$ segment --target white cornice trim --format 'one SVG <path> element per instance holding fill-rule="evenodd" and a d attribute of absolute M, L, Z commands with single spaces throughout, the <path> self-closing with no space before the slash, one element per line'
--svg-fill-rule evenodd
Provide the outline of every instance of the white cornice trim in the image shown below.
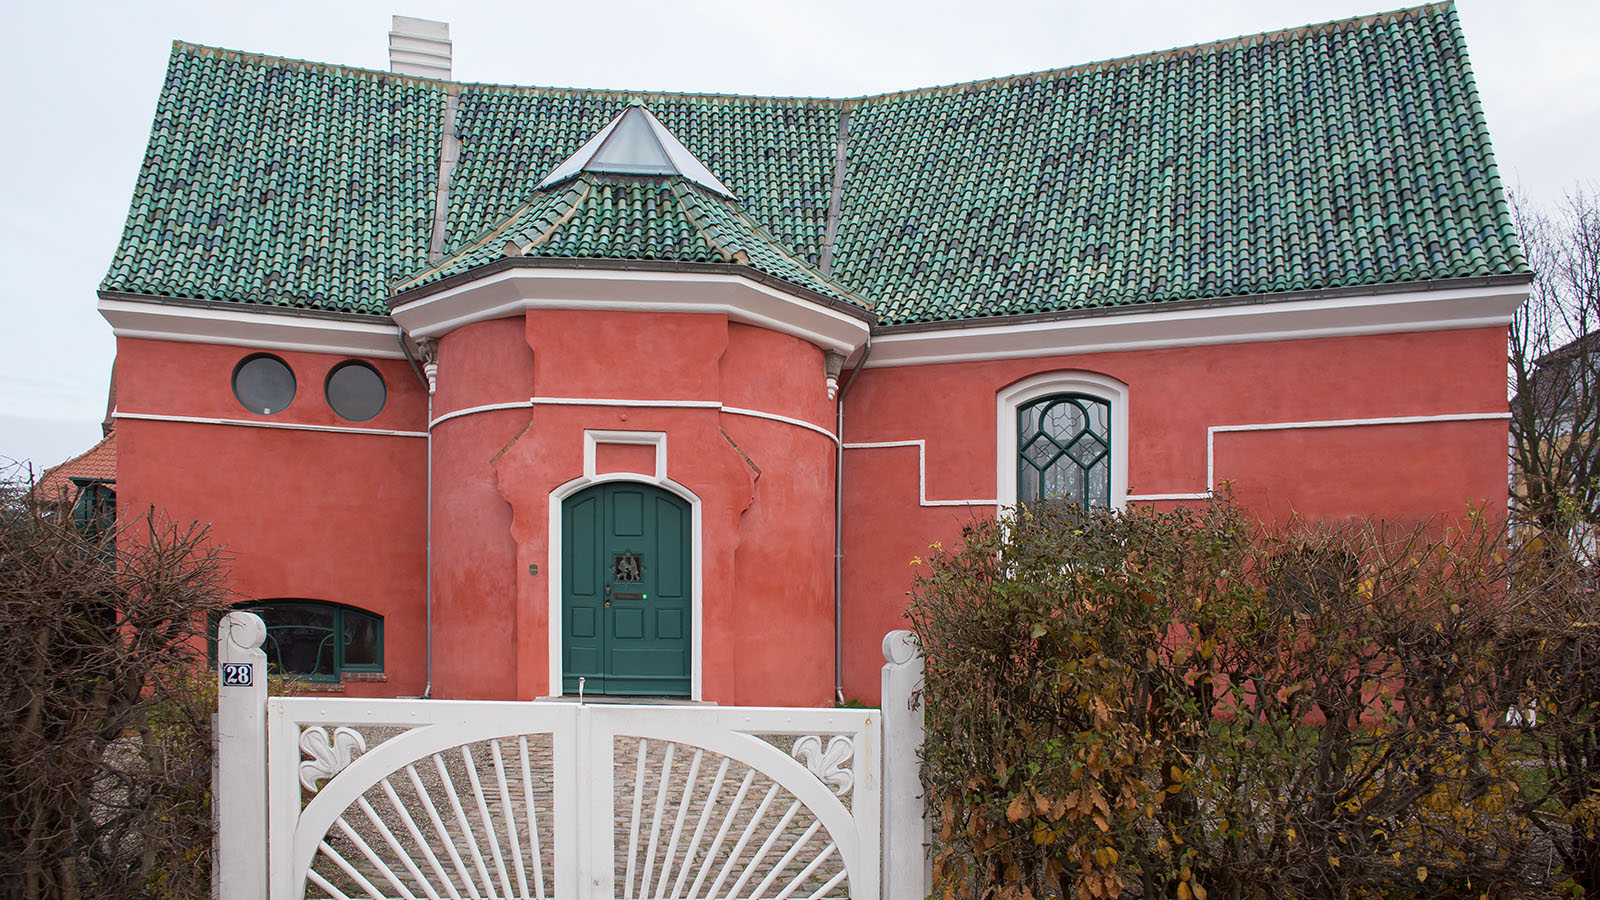
<path fill-rule="evenodd" d="M 1097 314 L 1022 323 L 981 326 L 966 322 L 950 322 L 947 327 L 911 332 L 891 332 L 875 336 L 867 367 L 899 366 L 1219 344 L 1504 326 L 1529 293 L 1526 284 L 1338 296 L 1294 301 L 1268 301 L 1237 305 Z"/>
<path fill-rule="evenodd" d="M 202 417 L 141 413 L 118 412 L 112 417 L 119 419 L 244 427 L 317 432 L 422 438 L 428 437 L 427 432 L 340 426 L 329 426 L 255 420 L 243 420 L 212 417 Z"/>
<path fill-rule="evenodd" d="M 513 267 L 400 305 L 391 311 L 393 318 L 414 338 L 438 337 L 464 325 L 485 320 L 513 316 L 530 309 L 563 309 L 726 314 L 732 320 L 793 335 L 826 349 L 849 354 L 864 343 L 870 330 L 867 321 L 735 274 L 587 268 Z"/>
<path fill-rule="evenodd" d="M 226 345 L 276 350 L 326 353 L 373 358 L 403 358 L 395 325 L 372 322 L 358 322 L 278 311 L 274 312 L 184 305 L 101 297 L 97 308 L 118 337 Z"/>

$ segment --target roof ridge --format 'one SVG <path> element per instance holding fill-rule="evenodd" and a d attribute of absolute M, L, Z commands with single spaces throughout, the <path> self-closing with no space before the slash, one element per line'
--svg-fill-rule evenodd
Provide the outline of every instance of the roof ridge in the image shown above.
<path fill-rule="evenodd" d="M 249 63 L 288 63 L 334 74 L 388 78 L 393 80 L 441 87 L 451 84 L 471 84 L 443 79 L 436 79 L 397 73 L 386 70 L 317 61 L 250 51 L 245 51 L 175 39 L 172 43 L 172 55 L 184 52 L 227 59 L 232 58 Z"/>
<path fill-rule="evenodd" d="M 681 178 L 668 179 L 666 186 L 681 210 L 700 236 L 723 256 L 725 262 L 749 264 L 749 252 L 744 250 L 729 251 L 725 243 L 713 236 L 702 219 L 685 199 L 678 186 L 685 180 Z M 740 261 L 739 256 L 745 257 Z"/>
<path fill-rule="evenodd" d="M 1005 84 L 1014 81 L 1138 64 L 1274 38 L 1316 34 L 1341 26 L 1368 27 L 1399 17 L 1414 17 L 1440 10 L 1454 11 L 1455 0 L 1436 0 L 1418 5 L 1317 23 L 1303 24 L 1226 38 L 1052 68 L 900 90 L 841 97 L 806 95 L 777 95 L 532 85 L 436 79 L 399 74 L 384 70 L 238 50 L 174 39 L 172 52 L 187 51 L 260 63 L 290 63 L 337 74 L 387 78 L 433 86 L 455 85 L 535 93 L 582 94 L 604 100 L 617 98 L 625 102 L 646 99 L 760 100 L 806 102 L 847 107 L 871 102 Z"/>
<path fill-rule="evenodd" d="M 838 104 L 857 98 L 839 98 L 799 95 L 774 95 L 707 92 L 644 90 L 617 88 L 585 88 L 573 86 L 533 85 L 431 78 L 396 73 L 388 70 L 247 51 L 178 39 L 172 41 L 172 53 L 189 52 L 212 57 L 232 58 L 251 63 L 287 63 L 335 74 L 382 78 L 440 87 L 455 85 L 471 88 L 489 88 L 524 91 L 583 94 L 626 102 L 640 99 L 663 98 L 747 100 L 770 100 Z"/>
<path fill-rule="evenodd" d="M 566 211 L 548 223 L 544 229 L 533 240 L 518 246 L 520 251 L 525 252 L 529 249 L 549 240 L 556 230 L 575 216 L 581 205 L 594 190 L 594 181 L 590 178 L 579 176 L 565 191 L 561 202 L 566 203 Z M 584 187 L 574 195 L 574 187 L 579 184 Z"/>
<path fill-rule="evenodd" d="M 584 182 L 581 178 L 565 184 L 560 193 L 539 192 L 532 198 L 507 214 L 492 227 L 481 231 L 469 241 L 442 258 L 438 262 L 419 270 L 409 277 L 391 282 L 389 288 L 391 295 L 408 289 L 437 271 L 445 269 L 455 260 L 478 248 L 486 246 L 503 233 L 521 216 L 541 203 L 555 199 L 559 202 L 564 201 L 573 191 L 576 184 Z M 575 208 L 577 200 L 573 200 L 571 205 Z"/>
<path fill-rule="evenodd" d="M 1331 30 L 1336 26 L 1370 27 L 1400 16 L 1415 17 L 1441 9 L 1454 10 L 1455 0 L 1435 0 L 1419 5 L 1316 23 L 1304 24 L 1197 43 L 1046 69 L 842 99 L 845 104 L 853 105 L 874 101 L 950 92 L 962 89 L 1005 84 L 1015 81 L 1133 65 L 1211 50 L 1218 50 L 1268 39 L 1315 34 Z"/>
<path fill-rule="evenodd" d="M 736 202 L 725 202 L 715 198 L 704 196 L 700 190 L 682 178 L 678 183 L 685 184 L 684 189 L 695 195 L 696 202 L 714 205 L 732 216 L 766 243 L 777 255 L 790 264 L 809 273 L 842 295 L 868 310 L 875 310 L 875 305 L 853 290 L 845 287 L 843 282 L 822 271 L 816 266 L 793 255 L 787 246 L 752 218 Z M 690 211 L 680 195 L 679 199 L 691 221 L 701 228 L 699 218 Z M 722 244 L 712 239 L 709 234 L 705 234 L 706 238 L 721 250 Z M 749 265 L 748 252 L 743 252 L 746 259 L 744 264 Z M 677 194 L 676 184 L 669 183 Z"/>

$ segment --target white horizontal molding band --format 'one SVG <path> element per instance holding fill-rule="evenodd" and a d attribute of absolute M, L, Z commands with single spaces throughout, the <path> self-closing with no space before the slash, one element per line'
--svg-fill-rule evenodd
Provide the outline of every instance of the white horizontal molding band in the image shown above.
<path fill-rule="evenodd" d="M 1402 416 L 1356 419 L 1319 420 L 1211 426 L 1207 429 L 1206 490 L 1190 492 L 1130 494 L 1124 498 L 1128 501 L 1204 500 L 1214 496 L 1214 452 L 1215 436 L 1219 433 L 1354 427 L 1368 427 L 1457 422 L 1508 420 L 1510 413 L 1464 413 L 1453 414 Z M 924 507 L 997 505 L 996 499 L 952 500 L 931 500 L 927 498 L 926 482 L 925 439 L 875 442 L 853 442 L 842 445 L 847 450 L 916 447 L 918 451 L 919 485 L 919 505 Z"/>
<path fill-rule="evenodd" d="M 113 414 L 115 419 L 173 422 L 191 424 L 215 425 L 350 434 L 426 438 L 428 432 L 339 426 L 330 426 L 255 420 L 245 420 L 211 417 L 201 417 L 125 412 L 119 411 Z"/>
<path fill-rule="evenodd" d="M 931 500 L 927 499 L 926 480 L 925 439 L 895 441 L 847 443 L 843 445 L 844 449 L 849 450 L 912 447 L 918 448 L 919 505 L 924 507 L 973 506 L 993 506 L 998 504 L 995 499 L 949 500 Z"/>
<path fill-rule="evenodd" d="M 717 401 L 627 399 L 606 398 L 533 397 L 529 400 L 529 405 L 557 405 L 590 406 L 661 408 L 723 409 L 722 404 Z"/>
<path fill-rule="evenodd" d="M 533 407 L 538 405 L 702 409 L 778 422 L 806 429 L 826 437 L 837 443 L 835 435 L 825 428 L 803 420 L 770 412 L 727 406 L 717 401 L 550 397 L 533 397 L 528 400 L 483 405 L 460 409 L 439 416 L 430 423 L 430 429 L 443 422 L 462 416 L 485 412 Z"/>
<path fill-rule="evenodd" d="M 865 363 L 868 368 L 1117 351 L 1505 326 L 1529 292 L 1525 284 L 1386 293 L 1181 309 L 1109 313 L 1043 321 L 983 326 L 968 320 L 925 331 L 892 332 L 874 337 L 872 354 Z"/>
<path fill-rule="evenodd" d="M 1207 428 L 1206 447 L 1206 490 L 1198 492 L 1158 493 L 1128 495 L 1127 500 L 1134 501 L 1183 500 L 1207 499 L 1215 495 L 1215 438 L 1218 433 L 1231 433 L 1357 427 L 1372 427 L 1459 422 L 1510 420 L 1510 412 L 1398 416 L 1354 419 L 1316 420 L 1211 426 Z"/>
<path fill-rule="evenodd" d="M 286 351 L 300 351 L 375 358 L 405 358 L 398 341 L 398 328 L 389 324 L 341 320 L 282 311 L 275 312 L 168 304 L 159 302 L 101 298 L 98 304 L 99 313 L 108 321 L 117 337 L 222 345 Z"/>
<path fill-rule="evenodd" d="M 771 329 L 847 355 L 863 344 L 870 330 L 865 320 L 735 274 L 573 268 L 515 267 L 397 306 L 390 314 L 414 338 L 437 337 L 470 323 L 516 315 L 534 309 L 721 314 L 735 321 Z"/>
<path fill-rule="evenodd" d="M 531 401 L 513 401 L 500 403 L 486 404 L 463 408 L 443 414 L 432 420 L 429 424 L 430 431 L 441 423 L 460 417 L 487 412 L 514 409 L 522 409 L 531 408 L 533 404 Z"/>

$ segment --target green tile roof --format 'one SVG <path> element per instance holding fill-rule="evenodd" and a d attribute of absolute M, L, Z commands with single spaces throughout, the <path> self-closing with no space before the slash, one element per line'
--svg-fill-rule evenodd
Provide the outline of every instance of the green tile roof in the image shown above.
<path fill-rule="evenodd" d="M 802 259 L 814 265 L 819 261 L 834 173 L 841 102 L 827 100 L 627 93 L 463 85 L 456 126 L 462 150 L 451 180 L 449 244 L 456 249 L 531 199 L 538 182 L 634 100 L 649 108 L 676 137 L 738 196 L 745 210 Z"/>
<path fill-rule="evenodd" d="M 386 315 L 389 282 L 425 266 L 438 170 L 438 139 L 444 99 L 437 87 L 391 76 L 178 45 L 174 48 L 123 234 L 101 289 L 140 294 Z"/>
<path fill-rule="evenodd" d="M 885 323 L 959 318 L 1511 273 L 1527 270 L 1505 205 L 1453 6 L 1437 6 L 1054 72 L 874 99 L 853 108 L 836 277 L 877 301 Z"/>
<path fill-rule="evenodd" d="M 699 259 L 720 239 L 745 246 L 753 267 L 822 293 L 869 303 L 886 325 L 1135 304 L 1524 273 L 1453 5 L 1438 5 L 1029 75 L 852 100 L 651 94 L 452 84 L 176 44 L 124 235 L 102 287 L 107 291 L 381 314 L 393 287 L 447 276 L 446 267 L 504 251 L 486 235 L 531 229 L 555 199 L 534 189 L 539 180 L 633 100 L 644 104 L 740 198 L 737 205 L 714 203 L 692 189 L 588 184 L 594 233 L 558 227 L 534 252 L 555 257 Z M 428 266 L 444 107 L 455 92 L 460 153 L 450 183 L 444 265 Z M 820 272 L 842 134 L 844 143 L 840 215 L 829 273 Z M 616 212 L 618 204 L 667 218 L 653 225 Z"/>
<path fill-rule="evenodd" d="M 742 265 L 815 294 L 866 309 L 868 304 L 802 261 L 754 222 L 737 204 L 694 186 L 683 177 L 648 178 L 586 174 L 537 194 L 533 200 L 461 250 L 416 277 L 394 287 L 402 303 L 405 293 L 509 258 L 645 260 L 668 262 Z"/>

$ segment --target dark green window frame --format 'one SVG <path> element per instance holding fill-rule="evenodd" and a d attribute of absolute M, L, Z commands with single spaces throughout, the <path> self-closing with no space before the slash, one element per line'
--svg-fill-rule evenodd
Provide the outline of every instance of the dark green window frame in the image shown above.
<path fill-rule="evenodd" d="M 115 526 L 116 491 L 114 479 L 83 478 L 75 477 L 70 479 L 78 489 L 77 497 L 70 513 L 73 524 L 83 535 L 91 540 L 104 540 L 113 537 Z"/>
<path fill-rule="evenodd" d="M 1064 501 L 1085 509 L 1110 507 L 1113 463 L 1112 409 L 1109 400 L 1086 394 L 1064 393 L 1039 398 L 1017 407 L 1017 502 Z"/>
<path fill-rule="evenodd" d="M 245 603 L 234 608 L 259 614 L 267 625 L 267 636 L 262 648 L 268 655 L 269 672 L 289 677 L 317 682 L 339 682 L 344 674 L 384 672 L 384 621 L 381 615 L 346 605 L 306 599 L 282 598 Z M 352 640 L 352 630 L 364 625 L 371 626 L 373 642 L 369 662 L 352 662 L 347 658 Z M 291 611 L 327 615 L 329 623 L 325 628 L 305 621 L 285 623 L 283 614 Z M 299 672 L 286 668 L 283 662 L 285 652 L 292 652 L 285 644 L 289 639 L 297 642 L 292 650 Z M 315 647 L 308 646 L 318 630 L 326 632 Z M 311 666 L 303 665 L 308 658 Z M 325 653 L 328 665 L 323 663 Z"/>

